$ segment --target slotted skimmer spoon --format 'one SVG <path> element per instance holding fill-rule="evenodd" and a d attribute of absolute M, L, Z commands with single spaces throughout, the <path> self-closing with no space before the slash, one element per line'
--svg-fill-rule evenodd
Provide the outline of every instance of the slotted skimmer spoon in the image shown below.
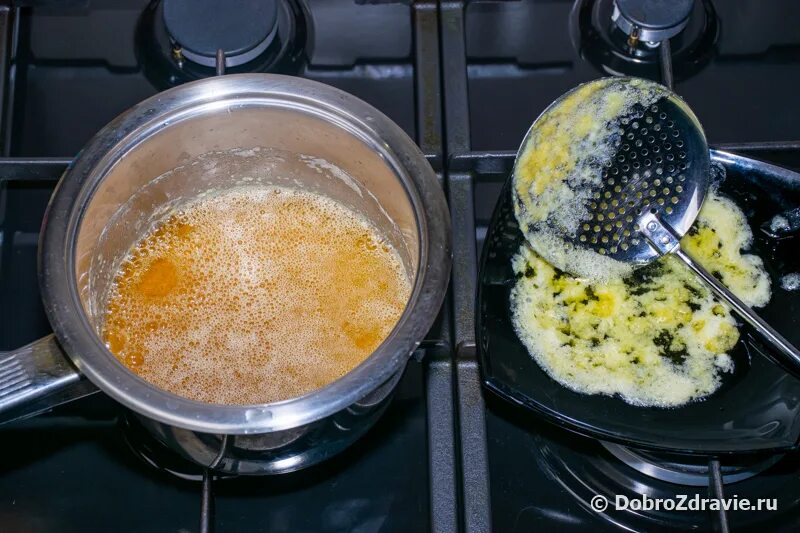
<path fill-rule="evenodd" d="M 557 129 L 564 127 L 564 120 L 552 120 L 574 109 L 577 91 L 603 91 L 649 91 L 656 96 L 633 105 L 609 124 L 608 128 L 616 128 L 609 156 L 600 164 L 592 159 L 598 156 L 584 149 L 586 161 L 557 161 L 561 168 L 595 167 L 602 175 L 602 181 L 579 181 L 585 201 L 585 212 L 575 232 L 565 232 L 561 226 L 545 221 L 560 239 L 580 249 L 589 250 L 621 262 L 643 265 L 669 253 L 681 259 L 702 281 L 777 349 L 775 361 L 795 375 L 800 377 L 800 352 L 679 246 L 680 240 L 696 220 L 709 186 L 710 156 L 704 132 L 696 116 L 681 98 L 662 86 L 650 81 L 632 78 L 605 78 L 582 85 L 558 99 L 535 121 L 520 148 L 515 165 L 515 180 L 526 148 L 533 139 L 549 142 L 565 141 L 569 136 L 559 136 Z M 521 228 L 527 239 L 532 240 L 525 224 L 521 222 Z M 547 259 L 549 251 L 534 246 Z M 602 109 L 588 116 L 602 117 Z M 515 198 L 518 207 L 523 203 Z"/>

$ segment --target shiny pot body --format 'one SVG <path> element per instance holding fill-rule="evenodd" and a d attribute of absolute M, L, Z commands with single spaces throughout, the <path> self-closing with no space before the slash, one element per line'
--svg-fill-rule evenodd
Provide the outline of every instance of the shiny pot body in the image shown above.
<path fill-rule="evenodd" d="M 363 398 L 333 414 L 301 426 L 272 432 L 249 434 L 210 434 L 182 428 L 162 423 L 150 418 L 135 414 L 139 426 L 149 432 L 161 443 L 197 464 L 223 474 L 248 475 L 264 475 L 286 473 L 302 469 L 328 459 L 343 450 L 367 432 L 383 413 L 388 405 L 403 374 L 401 370 Z"/>
<path fill-rule="evenodd" d="M 43 303 L 55 334 L 0 358 L 0 377 L 10 368 L 23 378 L 12 383 L 0 378 L 0 421 L 27 416 L 86 392 L 92 384 L 128 408 L 158 440 L 202 466 L 230 474 L 278 473 L 302 468 L 333 455 L 366 431 L 385 408 L 408 360 L 434 322 L 445 295 L 451 264 L 449 215 L 438 180 L 420 150 L 396 124 L 364 102 L 332 87 L 300 78 L 263 74 L 242 74 L 203 80 L 165 91 L 133 107 L 100 131 L 87 145 L 59 182 L 45 216 L 40 242 L 39 273 Z M 262 405 L 216 405 L 186 399 L 157 388 L 127 369 L 106 347 L 100 338 L 105 303 L 116 272 L 130 247 L 159 220 L 184 202 L 233 187 L 255 185 L 295 187 L 327 195 L 365 216 L 397 250 L 413 285 L 408 303 L 393 331 L 367 359 L 338 380 L 298 398 Z"/>

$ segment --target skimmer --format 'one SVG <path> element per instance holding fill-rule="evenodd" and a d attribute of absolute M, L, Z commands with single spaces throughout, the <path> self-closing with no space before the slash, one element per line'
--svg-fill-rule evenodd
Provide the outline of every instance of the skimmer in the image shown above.
<path fill-rule="evenodd" d="M 515 204 L 522 231 L 537 251 L 547 259 L 553 257 L 552 242 L 562 242 L 566 247 L 597 254 L 589 261 L 601 266 L 609 258 L 626 264 L 643 265 L 670 253 L 682 260 L 719 298 L 723 300 L 777 349 L 774 360 L 795 375 L 800 376 L 800 352 L 680 247 L 680 240 L 693 224 L 703 203 L 709 184 L 710 156 L 704 132 L 696 116 L 682 99 L 663 86 L 647 80 L 617 77 L 596 80 L 575 88 L 554 102 L 533 124 L 521 146 L 515 164 L 515 181 L 527 170 L 546 168 L 551 173 L 563 172 L 571 176 L 563 185 L 569 188 L 568 194 L 552 201 L 542 195 L 538 200 L 532 197 L 545 191 L 532 186 L 515 187 Z M 559 241 L 544 241 L 550 246 L 537 245 L 531 233 L 543 228 L 552 233 Z M 521 218 L 520 211 L 538 202 L 538 208 L 531 208 L 528 218 Z M 532 143 L 540 143 L 539 152 L 531 155 Z M 576 210 L 575 216 L 564 216 L 571 208 Z M 588 123 L 594 121 L 596 130 L 591 133 Z M 576 142 L 582 149 L 562 145 Z M 579 114 L 574 111 L 584 105 Z"/>

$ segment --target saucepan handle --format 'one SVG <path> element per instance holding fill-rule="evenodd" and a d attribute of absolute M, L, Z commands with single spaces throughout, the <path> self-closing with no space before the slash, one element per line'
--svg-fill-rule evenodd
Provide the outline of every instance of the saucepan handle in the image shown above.
<path fill-rule="evenodd" d="M 21 348 L 8 352 L 0 352 L 0 424 L 36 415 L 49 410 L 58 405 L 95 393 L 99 390 L 80 374 L 64 354 L 53 334 L 51 334 Z"/>

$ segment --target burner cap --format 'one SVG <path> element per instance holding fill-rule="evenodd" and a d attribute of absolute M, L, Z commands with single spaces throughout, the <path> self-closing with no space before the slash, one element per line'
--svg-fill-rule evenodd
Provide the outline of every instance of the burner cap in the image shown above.
<path fill-rule="evenodd" d="M 615 0 L 612 20 L 625 33 L 643 41 L 658 42 L 672 37 L 677 34 L 685 27 L 693 7 L 694 0 Z"/>
<path fill-rule="evenodd" d="M 225 54 L 227 67 L 235 67 L 253 59 L 266 50 L 277 32 L 277 0 L 227 0 L 223 3 L 216 0 L 163 0 L 163 17 L 165 26 L 176 46 L 180 48 L 183 56 L 190 60 L 205 66 L 212 67 L 216 66 L 216 51 L 221 48 Z"/>

